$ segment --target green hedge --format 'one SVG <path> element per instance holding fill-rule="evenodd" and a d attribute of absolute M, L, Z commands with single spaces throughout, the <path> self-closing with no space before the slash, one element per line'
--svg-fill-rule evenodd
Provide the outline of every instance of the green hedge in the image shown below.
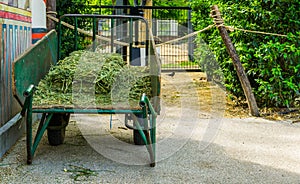
<path fill-rule="evenodd" d="M 76 50 L 81 50 L 86 48 L 91 42 L 90 37 L 82 34 L 78 33 L 77 42 L 77 49 L 75 49 L 75 31 L 71 29 L 64 26 L 61 26 L 62 41 L 61 48 L 61 59 L 66 57 L 67 56 L 72 52 Z M 57 1 L 57 16 L 58 18 L 63 15 L 66 14 L 89 14 L 94 13 L 92 8 L 90 7 L 89 2 L 90 1 L 80 0 L 65 0 L 63 1 Z M 91 19 L 88 19 L 78 18 L 78 23 L 77 23 L 79 28 L 84 28 L 87 30 L 92 28 L 92 26 Z M 71 25 L 75 26 L 75 22 L 74 18 L 67 17 L 62 20 L 66 22 Z M 58 25 L 57 23 L 56 29 L 58 32 Z"/>
<path fill-rule="evenodd" d="M 257 102 L 260 107 L 291 107 L 295 106 L 294 100 L 299 96 L 300 82 L 300 51 L 299 47 L 300 43 L 300 2 L 296 1 L 278 0 L 246 0 L 240 1 L 216 0 L 212 1 L 204 0 L 193 0 L 191 4 L 193 11 L 192 19 L 195 30 L 199 30 L 213 23 L 212 19 L 210 16 L 211 6 L 217 4 L 222 14 L 225 24 L 228 25 L 249 30 L 254 30 L 288 35 L 288 37 L 282 37 L 242 32 L 243 31 L 236 31 L 230 32 L 230 36 L 240 57 L 241 61 L 251 83 Z M 224 75 L 225 86 L 229 92 L 243 100 L 244 94 L 230 58 L 223 43 L 219 31 L 215 28 L 198 35 L 209 45 L 209 47 L 215 56 L 220 67 Z M 203 67 L 210 67 L 201 59 Z M 197 52 L 204 52 L 200 48 Z"/>

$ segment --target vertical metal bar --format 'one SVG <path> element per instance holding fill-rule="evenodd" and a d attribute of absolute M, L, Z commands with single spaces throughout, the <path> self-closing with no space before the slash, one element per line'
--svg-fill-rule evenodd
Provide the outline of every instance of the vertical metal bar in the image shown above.
<path fill-rule="evenodd" d="M 113 49 L 114 47 L 114 19 L 113 18 L 109 19 L 111 20 L 111 53 L 115 52 L 114 51 Z"/>
<path fill-rule="evenodd" d="M 166 57 L 168 62 L 165 63 L 171 62 L 170 63 L 172 64 L 169 66 L 166 67 L 168 68 L 173 68 L 175 64 L 174 65 L 175 61 L 175 60 L 170 59 L 170 56 L 169 51 L 173 49 L 170 48 L 172 43 L 170 44 L 165 44 L 166 48 L 167 53 L 166 51 L 165 54 Z"/>
<path fill-rule="evenodd" d="M 177 13 L 177 17 L 179 17 L 177 21 L 177 23 L 181 22 L 181 20 L 185 18 L 182 18 L 181 18 L 180 14 L 185 11 L 183 10 L 181 10 L 181 9 L 177 11 L 175 10 Z M 184 45 L 186 44 L 180 44 L 181 41 L 179 41 L 178 41 L 175 47 L 177 47 L 181 49 L 181 50 L 185 50 L 186 49 Z M 181 62 L 182 58 L 184 58 L 185 54 L 185 53 L 186 52 L 180 52 L 180 55 L 177 55 L 178 59 L 179 57 Z M 177 67 L 176 65 L 177 70 L 178 69 L 182 69 L 182 66 L 180 62 Z M 182 36 L 178 30 L 177 36 L 181 37 Z M 175 22 L 176 21 L 172 22 L 172 24 L 175 23 Z M 174 25 L 171 25 L 171 26 L 172 27 Z M 174 35 L 173 33 L 172 36 Z M 184 42 L 184 40 L 182 41 L 183 42 Z"/>
<path fill-rule="evenodd" d="M 27 154 L 27 164 L 31 164 L 32 162 L 32 156 L 33 158 L 32 149 L 32 99 L 33 97 L 31 93 L 28 97 L 26 97 L 28 100 L 27 114 L 26 123 L 26 136 Z"/>
<path fill-rule="evenodd" d="M 20 113 L 22 117 L 23 116 L 24 117 L 26 112 L 28 108 L 28 104 L 29 102 L 28 98 L 25 98 L 24 107 L 23 105 L 22 109 Z"/>
<path fill-rule="evenodd" d="M 122 23 L 122 30 L 123 30 L 122 34 L 122 38 L 127 38 L 128 34 L 128 20 L 126 19 L 127 20 L 123 20 Z M 123 59 L 125 62 L 129 62 L 127 61 L 128 59 L 128 50 L 127 52 L 128 47 L 126 46 L 122 46 L 122 53 Z"/>
<path fill-rule="evenodd" d="M 151 125 L 150 134 L 152 143 L 153 159 L 152 164 L 151 162 L 150 166 L 153 167 L 155 166 L 156 154 L 156 116 L 153 114 L 152 113 L 150 117 L 153 117 L 150 120 Z"/>
<path fill-rule="evenodd" d="M 156 118 L 156 114 L 153 108 L 150 103 L 149 99 L 148 98 L 144 93 L 140 101 L 145 105 L 142 105 L 142 119 L 144 126 L 145 138 L 146 136 L 148 144 L 146 146 L 149 153 L 150 159 L 150 166 L 153 167 L 155 166 L 155 144 L 154 144 L 156 140 L 152 137 L 155 136 L 155 131 L 156 133 L 155 127 L 152 126 L 157 124 L 156 123 L 155 121 L 151 122 L 152 119 L 151 116 L 155 116 L 153 117 Z M 150 128 L 148 125 L 148 114 L 149 116 L 148 109 L 150 112 L 150 123 L 149 121 Z M 155 128 L 152 130 L 150 129 Z"/>
<path fill-rule="evenodd" d="M 93 20 L 93 35 L 92 39 L 93 43 L 93 51 L 97 50 L 96 49 L 96 19 L 94 15 Z"/>
<path fill-rule="evenodd" d="M 139 45 L 139 22 L 141 21 L 136 20 L 135 23 L 135 34 L 134 32 L 135 38 L 135 45 Z"/>
<path fill-rule="evenodd" d="M 192 37 L 189 37 L 188 40 L 188 53 L 189 61 L 193 61 L 192 62 L 194 61 L 193 56 L 193 42 Z M 192 31 L 191 15 L 191 11 L 189 8 L 188 13 L 188 21 L 187 19 L 188 23 L 188 33 L 189 35 Z"/>
<path fill-rule="evenodd" d="M 132 62 L 133 58 L 132 59 L 133 55 L 132 57 L 133 51 L 132 52 L 133 48 L 133 20 L 134 19 L 130 18 L 129 23 L 129 55 L 130 61 L 128 63 L 130 64 Z M 137 21 L 134 23 L 137 24 Z M 137 32 L 137 30 L 134 31 Z"/>
<path fill-rule="evenodd" d="M 78 48 L 78 30 L 77 32 L 78 26 L 78 20 L 76 16 L 75 18 L 75 30 L 74 28 L 75 34 L 75 50 L 79 49 Z"/>
<path fill-rule="evenodd" d="M 146 46 L 146 49 L 145 47 L 146 51 L 145 56 L 146 54 L 145 61 L 145 66 L 148 66 L 149 56 L 149 24 L 145 23 L 146 25 L 146 44 L 145 42 Z M 154 50 L 157 48 L 153 48 Z"/>
<path fill-rule="evenodd" d="M 57 49 L 58 56 L 57 60 L 58 62 L 61 58 L 61 39 L 62 35 L 61 31 L 62 33 L 61 26 L 61 19 L 59 19 L 58 32 L 58 48 L 57 46 L 58 50 Z"/>

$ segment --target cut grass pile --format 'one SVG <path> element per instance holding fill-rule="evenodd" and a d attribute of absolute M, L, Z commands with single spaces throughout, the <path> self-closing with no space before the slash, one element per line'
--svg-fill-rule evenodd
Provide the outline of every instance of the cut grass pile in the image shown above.
<path fill-rule="evenodd" d="M 128 66 L 123 60 L 121 55 L 112 53 L 100 53 L 81 50 L 83 51 L 76 51 L 50 68 L 49 72 L 39 83 L 35 92 L 33 104 L 35 106 L 60 105 L 79 105 L 86 106 L 93 105 L 100 106 L 104 105 L 131 104 L 137 104 L 142 94 L 146 93 L 147 96 L 151 97 L 151 80 L 148 67 Z"/>

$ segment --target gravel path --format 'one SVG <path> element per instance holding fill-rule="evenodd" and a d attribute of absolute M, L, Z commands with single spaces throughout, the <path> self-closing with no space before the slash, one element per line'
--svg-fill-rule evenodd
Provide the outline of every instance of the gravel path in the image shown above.
<path fill-rule="evenodd" d="M 300 183 L 300 124 L 292 124 L 287 121 L 271 121 L 260 118 L 223 118 L 218 112 L 219 106 L 210 112 L 202 111 L 197 105 L 197 97 L 185 92 L 187 88 L 191 91 L 193 82 L 177 74 L 172 78 L 162 79 L 165 85 L 171 84 L 179 91 L 174 93 L 175 97 L 169 93 L 165 98 L 177 98 L 184 99 L 188 96 L 188 101 L 169 107 L 170 101 L 163 99 L 163 111 L 158 121 L 157 134 L 158 141 L 157 150 L 157 166 L 153 168 L 143 164 L 149 161 L 148 155 L 138 153 L 146 153 L 144 146 L 132 146 L 132 131 L 126 129 L 122 123 L 122 116 L 118 115 L 112 116 L 112 130 L 109 126 L 111 116 L 107 115 L 98 116 L 94 115 L 73 115 L 66 131 L 65 143 L 54 147 L 49 145 L 47 141 L 47 134 L 45 134 L 38 148 L 32 165 L 26 165 L 26 142 L 24 136 L 17 143 L 0 161 L 0 183 L 141 183 Z M 106 151 L 101 150 L 103 145 L 100 138 L 108 135 L 112 136 L 113 144 L 106 144 Z M 122 141 L 120 149 L 113 147 L 116 137 Z M 97 131 L 94 125 L 99 127 L 102 131 Z M 126 151 L 125 146 L 133 150 Z M 99 141 L 99 148 L 94 142 Z M 99 121 L 104 123 L 94 123 Z M 136 164 L 133 163 L 136 158 Z"/>

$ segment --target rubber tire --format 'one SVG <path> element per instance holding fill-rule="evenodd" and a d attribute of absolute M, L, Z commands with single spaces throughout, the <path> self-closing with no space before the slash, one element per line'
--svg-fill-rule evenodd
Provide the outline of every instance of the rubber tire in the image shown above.
<path fill-rule="evenodd" d="M 133 130 L 133 134 L 134 144 L 137 145 L 145 145 L 144 141 L 143 141 L 142 137 L 137 129 L 135 129 Z M 142 119 L 142 114 L 133 114 L 133 116 L 135 116 L 140 123 L 143 122 Z M 147 131 L 145 130 L 142 131 L 145 133 L 147 133 Z M 141 125 L 142 127 L 144 126 L 142 125 Z"/>
<path fill-rule="evenodd" d="M 139 132 L 138 130 L 133 130 L 133 136 L 135 145 L 145 145 L 144 141 L 143 141 L 142 137 Z M 145 133 L 148 131 L 144 130 L 142 131 Z"/>
<path fill-rule="evenodd" d="M 47 129 L 48 140 L 49 144 L 53 146 L 57 146 L 64 143 L 65 134 L 66 126 L 63 127 L 63 128 L 56 130 L 50 129 L 52 128 Z M 57 113 L 53 115 L 49 123 L 49 126 L 52 127 L 58 127 L 64 125 L 67 125 L 69 121 L 70 115 L 69 113 Z"/>

